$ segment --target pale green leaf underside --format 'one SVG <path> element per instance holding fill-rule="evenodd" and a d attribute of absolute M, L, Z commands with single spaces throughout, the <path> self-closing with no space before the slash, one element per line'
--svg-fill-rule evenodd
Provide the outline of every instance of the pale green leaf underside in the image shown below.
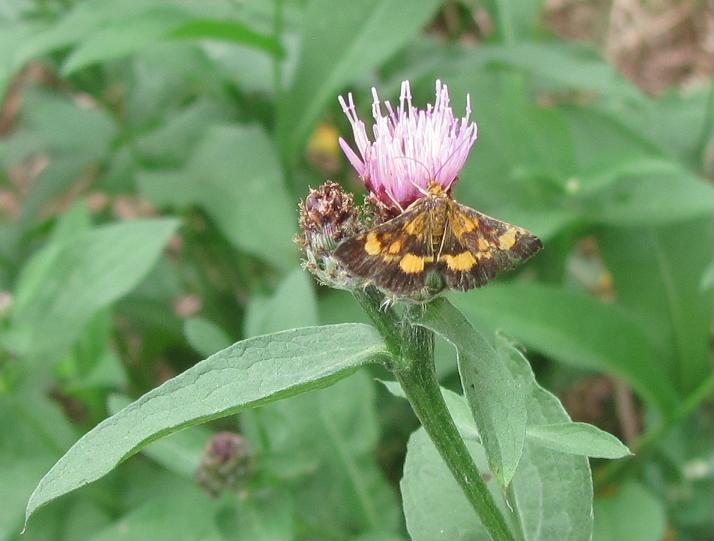
<path fill-rule="evenodd" d="M 565 453 L 598 458 L 614 459 L 623 457 L 631 454 L 628 448 L 614 436 L 592 425 L 579 422 L 566 422 L 553 424 L 529 426 L 527 430 L 527 437 L 529 441 L 546 448 Z"/>
<path fill-rule="evenodd" d="M 470 405 L 483 442 L 491 469 L 503 487 L 507 486 L 515 472 L 523 450 L 527 417 L 523 390 L 493 347 L 468 321 L 461 313 L 445 300 L 440 299 L 429 305 L 420 324 L 432 330 L 448 341 L 457 349 L 459 370 L 465 395 Z"/>
<path fill-rule="evenodd" d="M 614 436 L 590 424 L 578 422 L 564 422 L 551 424 L 529 425 L 526 429 L 526 441 L 531 444 L 551 450 L 567 454 L 597 458 L 605 458 L 614 459 L 623 457 L 631 454 L 628 448 Z M 480 441 L 478 429 L 469 408 L 468 403 L 463 396 L 442 387 L 441 391 L 455 424 L 464 438 L 468 440 Z M 393 396 L 407 399 L 398 382 L 389 381 L 382 381 L 382 383 Z"/>
<path fill-rule="evenodd" d="M 330 326 L 295 329 L 241 341 L 215 354 L 145 395 L 113 416 L 103 421 L 83 437 L 63 456 L 40 482 L 30 498 L 26 512 L 27 519 L 37 509 L 52 500 L 100 478 L 151 441 L 186 427 L 276 400 L 314 388 L 323 387 L 350 374 L 356 369 L 384 354 L 385 348 L 377 332 L 371 327 L 360 324 L 344 324 Z"/>
<path fill-rule="evenodd" d="M 592 487 L 588 462 L 584 457 L 553 451 L 527 438 L 523 454 L 507 491 L 510 510 L 506 508 L 500 487 L 486 477 L 486 481 L 494 497 L 502 506 L 503 512 L 511 518 L 517 530 L 517 538 L 531 540 L 572 539 L 590 539 L 592 525 Z M 413 540 L 461 540 L 486 539 L 486 532 L 435 449 L 423 430 L 419 429 L 410 437 L 401 488 L 407 528 Z M 528 420 L 531 426 L 561 425 L 571 421 L 555 396 L 539 386 L 525 358 L 501 338 L 496 345 L 498 355 L 522 388 L 528 409 Z M 481 470 L 486 470 L 485 453 L 480 445 L 470 437 L 476 425 L 464 411 L 466 399 L 444 389 L 452 416 Z M 454 407 L 460 401 L 461 405 Z"/>

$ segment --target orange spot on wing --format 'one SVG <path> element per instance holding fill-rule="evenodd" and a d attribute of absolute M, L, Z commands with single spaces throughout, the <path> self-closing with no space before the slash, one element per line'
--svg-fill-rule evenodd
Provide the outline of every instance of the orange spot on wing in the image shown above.
<path fill-rule="evenodd" d="M 439 260 L 446 262 L 448 268 L 453 271 L 467 271 L 471 269 L 476 262 L 476 259 L 472 253 L 468 251 L 465 251 L 457 255 L 442 255 Z"/>
<path fill-rule="evenodd" d="M 424 271 L 425 258 L 411 254 L 407 254 L 400 260 L 399 266 L 404 273 L 411 274 L 418 273 Z"/>
<path fill-rule="evenodd" d="M 365 245 L 364 248 L 368 255 L 375 255 L 379 254 L 382 248 L 381 244 L 378 239 L 376 234 L 372 232 L 367 234 Z"/>
<path fill-rule="evenodd" d="M 511 248 L 515 244 L 516 236 L 516 232 L 515 228 L 509 228 L 505 233 L 498 237 L 499 248 L 503 250 L 507 250 Z"/>

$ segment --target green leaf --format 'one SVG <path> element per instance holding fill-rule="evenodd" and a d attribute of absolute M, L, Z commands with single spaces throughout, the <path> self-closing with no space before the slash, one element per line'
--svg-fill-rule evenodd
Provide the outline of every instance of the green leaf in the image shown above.
<path fill-rule="evenodd" d="M 180 25 L 187 16 L 173 6 L 160 6 L 156 5 L 136 16 L 113 22 L 105 28 L 98 28 L 89 36 L 78 44 L 67 58 L 62 67 L 62 72 L 66 77 L 87 66 L 127 55 L 158 41 Z"/>
<path fill-rule="evenodd" d="M 526 434 L 529 441 L 533 443 L 555 451 L 589 457 L 616 459 L 632 454 L 627 447 L 614 436 L 590 424 L 578 422 L 568 422 L 553 424 L 528 426 Z"/>
<path fill-rule="evenodd" d="M 608 372 L 623 379 L 648 401 L 665 411 L 676 403 L 676 392 L 662 365 L 656 362 L 658 356 L 656 348 L 640 325 L 626 312 L 619 307 L 606 304 L 584 295 L 548 285 L 524 284 L 513 283 L 508 285 L 491 285 L 472 294 L 453 298 L 454 302 L 470 317 L 493 329 L 500 329 L 532 348 L 548 355 L 559 361 L 582 368 Z"/>
<path fill-rule="evenodd" d="M 393 538 L 399 516 L 399 508 L 394 495 L 376 461 L 379 432 L 374 385 L 366 374 L 359 373 L 328 388 L 294 397 L 242 414 L 241 425 L 252 443 L 264 442 L 259 456 L 269 459 L 271 475 L 278 478 L 297 478 L 296 508 L 302 518 L 299 538 L 313 538 L 324 535 L 324 531 L 339 532 L 346 538 L 364 537 L 373 538 L 374 532 L 388 532 L 387 539 Z M 246 333 L 272 332 L 300 324 L 317 323 L 318 317 L 315 290 L 311 277 L 304 270 L 296 269 L 285 277 L 270 297 L 253 299 L 248 308 L 245 321 Z M 323 505 L 326 493 L 330 495 L 331 506 Z M 250 422 L 251 432 L 245 430 Z"/>
<path fill-rule="evenodd" d="M 195 471 L 199 465 L 204 448 L 212 433 L 203 426 L 193 426 L 152 442 L 142 449 L 141 453 L 147 456 L 162 466 L 167 470 L 175 473 L 189 480 L 193 480 Z M 130 405 L 132 401 L 128 396 L 114 394 L 110 396 L 108 402 L 108 411 L 113 415 Z"/>
<path fill-rule="evenodd" d="M 75 444 L 57 463 L 37 486 L 27 506 L 27 519 L 38 508 L 56 498 L 98 479 L 150 442 L 180 429 L 312 389 L 327 386 L 348 375 L 364 364 L 375 361 L 386 350 L 374 328 L 359 324 L 330 326 L 299 329 L 244 340 L 208 358 L 148 393 L 126 408 L 98 425 Z"/>
<path fill-rule="evenodd" d="M 22 53 L 21 49 L 23 45 L 35 35 L 39 33 L 46 27 L 43 22 L 23 20 L 21 21 L 0 21 L 0 101 L 4 100 L 6 92 L 14 74 L 24 63 L 27 59 L 26 55 Z"/>
<path fill-rule="evenodd" d="M 494 45 L 479 48 L 478 54 L 471 55 L 463 63 L 484 62 L 493 62 L 502 63 L 528 73 L 549 82 L 552 89 L 562 90 L 567 89 L 594 92 L 604 95 L 609 98 L 637 100 L 642 98 L 636 87 L 627 81 L 609 64 L 595 52 L 580 45 L 569 45 L 562 43 L 549 43 L 523 42 L 506 45 Z"/>
<path fill-rule="evenodd" d="M 448 389 L 441 387 L 441 393 L 453 419 L 455 424 L 464 438 L 473 440 L 480 441 L 480 438 L 476 424 L 468 402 L 464 397 Z M 395 396 L 406 399 L 406 395 L 397 381 L 380 381 L 386 388 L 389 392 Z"/>
<path fill-rule="evenodd" d="M 190 345 L 200 354 L 207 356 L 227 347 L 231 344 L 231 340 L 224 330 L 216 324 L 209 320 L 200 316 L 196 316 L 186 320 L 184 324 L 184 333 Z"/>
<path fill-rule="evenodd" d="M 589 539 L 592 531 L 592 509 L 593 491 L 589 463 L 586 457 L 564 454 L 546 449 L 527 441 L 522 459 L 512 483 L 510 501 L 518 516 L 525 539 Z M 498 336 L 497 349 L 501 355 L 510 361 L 510 370 L 525 388 L 530 390 L 526 395 L 529 426 L 538 425 L 569 423 L 571 419 L 556 396 L 541 387 L 536 381 L 532 370 L 526 358 L 504 338 Z"/>
<path fill-rule="evenodd" d="M 543 0 L 522 0 L 518 2 L 511 2 L 511 0 L 492 0 L 484 3 L 486 8 L 491 7 L 492 17 L 498 30 L 500 39 L 508 43 L 521 39 L 535 33 L 539 26 Z"/>
<path fill-rule="evenodd" d="M 193 483 L 179 477 L 174 476 L 153 490 L 156 496 L 136 506 L 127 513 L 92 537 L 92 541 L 130 541 L 139 539 L 200 541 L 207 539 L 222 539 L 215 517 L 221 508 L 221 502 L 215 500 L 203 492 Z"/>
<path fill-rule="evenodd" d="M 490 468 L 504 487 L 508 485 L 515 472 L 523 450 L 527 417 L 526 407 L 523 398 L 523 390 L 513 378 L 508 368 L 494 348 L 465 318 L 460 312 L 445 300 L 440 299 L 428 304 L 423 318 L 418 324 L 430 329 L 452 344 L 457 350 L 459 371 L 463 388 L 469 403 L 487 453 Z"/>
<path fill-rule="evenodd" d="M 0 422 L 3 427 L 12 427 L 11 436 L 0 438 L 0 475 L 3 481 L 0 485 L 0 498 L 2 502 L 3 510 L 0 514 L 0 539 L 14 539 L 22 525 L 22 512 L 28 497 L 37 481 L 52 464 L 71 441 L 74 436 L 71 426 L 54 403 L 50 402 L 44 392 L 34 392 L 23 389 L 13 389 L 13 394 L 0 393 Z"/>
<path fill-rule="evenodd" d="M 239 248 L 262 257 L 267 261 L 285 269 L 294 267 L 298 252 L 291 239 L 295 229 L 295 210 L 284 187 L 282 172 L 270 140 L 264 131 L 256 126 L 217 125 L 208 130 L 197 144 L 197 148 L 183 169 L 176 171 L 146 171 L 138 175 L 139 188 L 154 205 L 183 207 L 195 204 L 201 206 L 215 221 L 217 225 L 231 242 Z"/>
<path fill-rule="evenodd" d="M 22 333 L 24 341 L 22 349 L 23 353 L 59 355 L 78 337 L 84 324 L 99 310 L 109 305 L 132 289 L 154 265 L 170 236 L 176 228 L 178 221 L 167 219 L 130 221 L 99 227 L 47 245 L 31 259 L 24 269 L 18 281 L 12 323 L 13 327 Z"/>
<path fill-rule="evenodd" d="M 301 50 L 292 84 L 279 103 L 277 129 L 283 157 L 291 164 L 297 159 L 314 125 L 328 103 L 337 104 L 337 93 L 346 85 L 358 80 L 411 40 L 431 18 L 440 4 L 437 0 L 425 0 L 418 2 L 407 0 L 363 0 L 359 2 L 348 0 L 311 0 L 304 15 Z"/>
<path fill-rule="evenodd" d="M 284 278 L 270 298 L 265 298 L 256 296 L 251 299 L 244 323 L 246 336 L 250 336 L 283 330 L 300 326 L 319 324 L 316 298 L 311 277 L 306 271 L 300 268 L 296 268 Z"/>
<path fill-rule="evenodd" d="M 217 517 L 218 525 L 223 535 L 223 539 L 239 541 L 269 541 L 294 539 L 294 506 L 290 493 L 277 490 L 240 494 L 228 501 L 234 505 L 223 510 Z"/>
<path fill-rule="evenodd" d="M 487 531 L 476 517 L 473 509 L 464 496 L 449 470 L 423 428 L 420 428 L 409 438 L 403 476 L 400 485 L 407 528 L 412 541 L 470 541 L 490 538 Z M 487 462 L 483 448 L 473 441 L 465 441 L 480 471 L 486 470 Z M 497 502 L 500 496 L 495 479 L 486 483 Z"/>
<path fill-rule="evenodd" d="M 709 183 L 687 172 L 680 167 L 672 166 L 670 172 L 654 174 L 647 170 L 640 172 L 635 169 L 622 174 L 606 188 L 590 195 L 582 202 L 587 219 L 596 223 L 619 226 L 656 225 L 711 215 L 714 211 L 714 191 Z"/>
<path fill-rule="evenodd" d="M 256 32 L 246 25 L 238 21 L 203 19 L 195 19 L 178 27 L 170 33 L 168 37 L 179 39 L 209 39 L 249 45 L 255 48 L 264 50 L 273 55 L 279 57 L 283 55 L 283 49 L 274 37 Z"/>
<path fill-rule="evenodd" d="M 614 495 L 598 497 L 595 501 L 594 515 L 595 519 L 593 537 L 593 541 L 609 541 L 619 539 L 635 541 L 647 541 L 663 539 L 665 535 L 667 520 L 665 509 L 660 501 L 649 491 L 637 482 L 629 481 L 619 487 Z"/>
<path fill-rule="evenodd" d="M 592 526 L 592 486 L 587 458 L 552 451 L 527 440 L 522 457 L 507 493 L 509 507 L 503 501 L 503 490 L 487 475 L 487 462 L 483 448 L 469 436 L 473 429 L 461 408 L 453 409 L 453 403 L 449 403 L 450 411 L 494 497 L 506 515 L 511 515 L 521 532 L 517 537 L 528 540 L 574 539 L 589 539 Z M 422 427 L 410 437 L 401 488 L 408 530 L 413 540 L 470 540 L 488 538 L 485 530 L 423 429 Z M 497 345 L 500 362 L 507 364 L 514 377 L 519 379 L 529 412 L 529 425 L 569 423 L 570 419 L 556 397 L 539 386 L 526 360 L 505 340 L 499 339 Z"/>
<path fill-rule="evenodd" d="M 649 341 L 656 345 L 660 357 L 659 363 L 649 368 L 666 373 L 675 387 L 684 395 L 693 390 L 711 370 L 710 351 L 708 340 L 712 322 L 711 295 L 701 289 L 702 279 L 714 256 L 714 238 L 711 217 L 666 226 L 631 228 L 610 228 L 597 231 L 598 242 L 608 269 L 613 276 L 616 292 L 616 303 L 626 308 L 646 331 Z"/>
<path fill-rule="evenodd" d="M 281 478 L 292 477 L 296 490 L 296 505 L 298 516 L 302 517 L 301 534 L 297 538 L 310 539 L 318 537 L 320 532 L 331 531 L 334 537 L 375 539 L 375 532 L 388 532 L 384 539 L 395 539 L 400 515 L 394 492 L 387 481 L 376 460 L 380 438 L 374 383 L 367 373 L 359 372 L 333 386 L 273 404 L 250 413 L 258 419 L 268 441 L 261 456 L 271 456 L 271 474 Z M 326 496 L 330 499 L 331 505 L 324 505 Z"/>

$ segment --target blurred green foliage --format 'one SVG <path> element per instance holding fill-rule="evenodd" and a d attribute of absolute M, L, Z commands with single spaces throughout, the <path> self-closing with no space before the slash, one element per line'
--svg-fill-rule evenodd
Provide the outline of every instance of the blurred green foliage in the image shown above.
<path fill-rule="evenodd" d="M 507 333 L 529 348 L 539 382 L 563 396 L 603 373 L 636 394 L 629 412 L 642 434 L 632 445 L 637 456 L 616 467 L 595 460 L 595 539 L 710 538 L 714 533 L 714 459 L 711 402 L 713 384 L 711 362 L 714 202 L 711 154 L 713 103 L 711 82 L 653 97 L 644 95 L 588 46 L 556 40 L 543 23 L 541 2 L 482 2 L 495 30 L 474 44 L 469 33 L 472 3 L 398 0 L 230 1 L 226 0 L 4 1 L 0 7 L 0 165 L 0 502 L 0 539 L 18 539 L 24 507 L 33 486 L 74 440 L 124 402 L 236 340 L 291 327 L 365 320 L 348 294 L 315 288 L 299 269 L 299 253 L 291 244 L 297 198 L 329 176 L 358 191 L 358 182 L 334 145 L 335 136 L 350 133 L 337 105 L 336 95 L 350 89 L 367 117 L 371 85 L 394 97 L 402 79 L 410 79 L 417 104 L 430 99 L 436 77 L 447 83 L 457 112 L 470 94 L 480 135 L 455 192 L 459 201 L 529 229 L 544 239 L 546 249 L 523 269 L 482 290 L 451 296 L 454 303 L 482 326 Z M 157 441 L 106 478 L 40 510 L 22 539 L 110 539 L 407 538 L 398 489 L 407 438 L 417 424 L 407 407 L 361 372 L 336 385 Z M 211 499 L 192 480 L 202 449 L 212 431 L 240 429 L 264 464 L 248 492 Z M 433 528 L 444 505 L 414 500 L 409 488 L 430 480 L 420 471 L 402 484 L 406 518 Z M 586 420 L 608 427 L 621 425 L 624 405 L 610 395 L 604 412 Z M 453 353 L 442 348 L 439 367 L 444 386 L 455 388 Z M 406 473 L 425 449 L 420 431 L 411 440 Z M 442 29 L 444 12 L 456 5 L 461 24 L 455 31 Z M 575 401 L 590 404 L 586 386 Z"/>

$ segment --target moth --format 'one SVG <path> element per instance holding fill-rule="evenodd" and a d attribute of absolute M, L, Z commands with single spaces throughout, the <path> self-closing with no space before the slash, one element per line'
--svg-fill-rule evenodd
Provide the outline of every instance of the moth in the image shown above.
<path fill-rule="evenodd" d="M 338 245 L 334 255 L 351 273 L 372 282 L 382 289 L 400 296 L 411 296 L 430 290 L 447 288 L 463 291 L 482 286 L 502 271 L 513 268 L 543 248 L 541 241 L 527 230 L 493 218 L 458 203 L 436 183 L 431 183 L 423 196 L 413 203 L 399 215 L 356 236 L 345 240 Z"/>

